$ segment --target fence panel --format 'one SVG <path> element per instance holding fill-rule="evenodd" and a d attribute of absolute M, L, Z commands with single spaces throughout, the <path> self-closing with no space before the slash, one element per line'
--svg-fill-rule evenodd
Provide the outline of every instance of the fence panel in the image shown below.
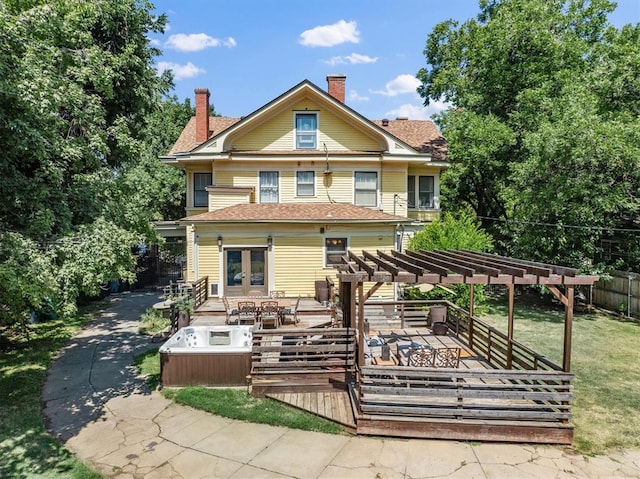
<path fill-rule="evenodd" d="M 597 306 L 632 317 L 640 318 L 640 274 L 626 272 L 616 271 L 611 273 L 612 277 L 610 280 L 596 282 L 593 288 L 593 303 Z"/>

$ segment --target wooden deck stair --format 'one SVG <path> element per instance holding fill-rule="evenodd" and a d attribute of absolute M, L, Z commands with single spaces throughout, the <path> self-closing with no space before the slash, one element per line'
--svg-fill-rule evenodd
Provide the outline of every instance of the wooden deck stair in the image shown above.
<path fill-rule="evenodd" d="M 356 425 L 349 393 L 346 391 L 336 391 L 332 392 L 315 392 L 293 393 L 271 393 L 266 396 L 272 399 L 338 423 L 344 426 L 351 432 L 355 432 Z"/>

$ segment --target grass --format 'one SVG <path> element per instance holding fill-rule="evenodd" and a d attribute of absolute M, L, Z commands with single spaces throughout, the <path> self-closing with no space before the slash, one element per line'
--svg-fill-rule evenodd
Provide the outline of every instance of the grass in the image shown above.
<path fill-rule="evenodd" d="M 170 319 L 164 317 L 162 311 L 151 308 L 149 308 L 141 315 L 140 322 L 139 333 L 144 334 L 153 335 L 163 331 L 170 326 Z"/>
<path fill-rule="evenodd" d="M 314 431 L 335 434 L 340 434 L 344 432 L 341 426 L 333 422 L 291 407 L 270 399 L 255 399 L 245 389 L 229 388 L 183 387 L 185 388 L 166 388 L 162 390 L 164 396 L 177 403 L 205 411 L 220 416 L 255 423 L 266 424 L 310 431 Z M 141 374 L 145 375 L 151 387 L 157 386 L 160 374 L 160 367 L 159 352 L 155 350 L 137 357 L 135 363 L 140 370 Z"/>
<path fill-rule="evenodd" d="M 0 328 L 0 478 L 92 479 L 101 477 L 79 461 L 53 437 L 47 432 L 42 417 L 41 390 L 44 382 L 46 371 L 57 353 L 80 327 L 92 318 L 92 311 L 86 310 L 72 319 L 48 321 L 40 324 L 29 325 L 30 335 L 29 342 L 23 335 L 18 335 L 6 328 Z"/>
<path fill-rule="evenodd" d="M 638 364 L 640 357 L 640 322 L 622 321 L 615 317 L 601 312 L 594 313 L 574 315 L 571 368 L 575 376 L 574 386 L 573 421 L 575 426 L 574 447 L 577 451 L 586 454 L 598 454 L 614 449 L 640 448 L 640 368 Z M 529 296 L 515 297 L 514 339 L 542 354 L 558 364 L 562 364 L 563 344 L 564 312 L 562 308 L 531 301 Z M 507 331 L 507 313 L 506 298 L 500 297 L 489 300 L 489 313 L 482 316 L 483 320 L 503 331 Z"/>

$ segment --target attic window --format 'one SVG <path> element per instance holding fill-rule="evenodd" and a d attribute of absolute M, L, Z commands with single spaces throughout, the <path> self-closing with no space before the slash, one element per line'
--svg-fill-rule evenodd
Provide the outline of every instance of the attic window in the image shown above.
<path fill-rule="evenodd" d="M 296 133 L 295 131 L 296 145 L 295 144 L 296 149 L 317 149 L 317 126 L 318 122 L 316 113 L 296 113 L 295 117 Z"/>

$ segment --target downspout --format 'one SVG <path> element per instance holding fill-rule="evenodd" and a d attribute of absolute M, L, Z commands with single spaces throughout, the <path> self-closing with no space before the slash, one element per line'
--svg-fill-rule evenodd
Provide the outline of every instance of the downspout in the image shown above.
<path fill-rule="evenodd" d="M 196 232 L 196 228 L 194 224 L 191 225 L 193 237 L 193 243 L 192 260 L 194 276 L 193 280 L 197 282 L 198 276 L 198 237 Z"/>

